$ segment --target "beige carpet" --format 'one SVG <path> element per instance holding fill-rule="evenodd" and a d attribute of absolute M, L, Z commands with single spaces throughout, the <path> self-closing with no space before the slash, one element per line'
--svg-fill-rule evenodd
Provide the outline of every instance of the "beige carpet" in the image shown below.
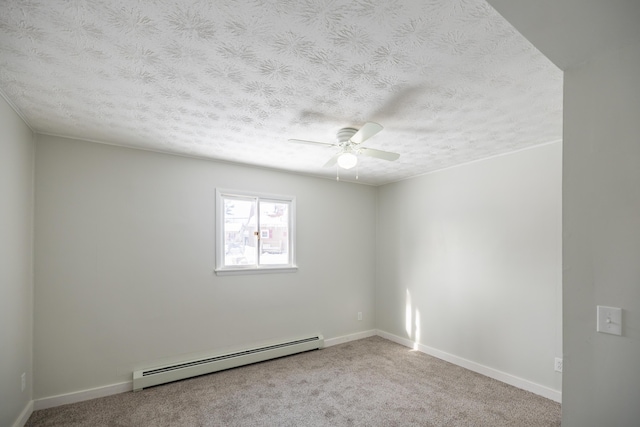
<path fill-rule="evenodd" d="M 378 337 L 372 337 L 336 346 L 147 389 L 33 412 L 26 426 L 328 426 L 560 426 L 560 404 L 483 376 Z"/>

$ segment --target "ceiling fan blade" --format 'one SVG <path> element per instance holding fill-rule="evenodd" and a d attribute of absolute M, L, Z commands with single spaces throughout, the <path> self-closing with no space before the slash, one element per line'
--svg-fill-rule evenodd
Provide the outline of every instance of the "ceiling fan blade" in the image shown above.
<path fill-rule="evenodd" d="M 323 166 L 324 167 L 331 167 L 336 165 L 338 157 L 343 153 L 341 152 L 340 152 L 329 159 Z"/>
<path fill-rule="evenodd" d="M 295 139 L 288 139 L 289 142 L 300 143 L 304 144 L 317 145 L 332 146 L 330 147 L 337 146 L 336 144 L 328 143 L 314 141 Z"/>
<path fill-rule="evenodd" d="M 367 122 L 349 139 L 355 144 L 360 144 L 371 137 L 380 132 L 383 128 L 382 126 L 376 123 L 371 122 Z"/>
<path fill-rule="evenodd" d="M 393 161 L 397 160 L 401 155 L 397 153 L 388 152 L 380 150 L 368 148 L 360 148 L 359 153 L 365 156 L 377 158 L 386 160 Z"/>

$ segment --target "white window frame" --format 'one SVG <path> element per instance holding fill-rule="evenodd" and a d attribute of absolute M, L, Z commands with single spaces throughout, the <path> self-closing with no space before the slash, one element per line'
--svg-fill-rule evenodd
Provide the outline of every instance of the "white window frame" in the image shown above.
<path fill-rule="evenodd" d="M 295 246 L 296 242 L 296 200 L 294 196 L 271 194 L 267 193 L 251 192 L 238 190 L 216 189 L 216 214 L 215 218 L 216 228 L 216 266 L 215 271 L 217 275 L 259 274 L 266 273 L 284 273 L 297 271 Z M 254 198 L 257 200 L 256 215 L 258 215 L 260 210 L 259 204 L 261 200 L 269 202 L 281 202 L 289 205 L 288 221 L 289 225 L 288 239 L 289 261 L 287 264 L 268 265 L 259 265 L 259 257 L 257 264 L 242 266 L 237 265 L 229 266 L 225 266 L 224 208 L 224 197 Z M 259 216 L 258 217 L 257 224 L 259 225 Z M 259 249 L 258 251 L 258 257 L 260 256 Z"/>

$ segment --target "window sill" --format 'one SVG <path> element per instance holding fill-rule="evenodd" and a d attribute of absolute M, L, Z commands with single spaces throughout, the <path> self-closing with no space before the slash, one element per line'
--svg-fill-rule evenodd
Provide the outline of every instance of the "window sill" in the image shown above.
<path fill-rule="evenodd" d="M 216 269 L 215 272 L 217 276 L 240 275 L 267 274 L 280 273 L 290 273 L 297 272 L 298 268 L 297 266 L 280 266 L 276 267 L 269 267 L 247 268 L 232 268 Z"/>

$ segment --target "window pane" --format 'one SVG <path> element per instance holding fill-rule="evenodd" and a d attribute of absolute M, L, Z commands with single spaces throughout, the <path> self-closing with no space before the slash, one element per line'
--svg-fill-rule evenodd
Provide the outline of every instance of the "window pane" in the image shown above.
<path fill-rule="evenodd" d="M 263 272 L 290 272 L 297 271 L 295 259 L 295 197 L 261 194 L 242 191 L 216 189 L 216 274 L 222 275 L 245 274 L 259 274 Z"/>
<path fill-rule="evenodd" d="M 257 239 L 254 233 L 257 229 L 256 224 L 256 203 L 254 199 L 229 198 L 224 198 L 224 236 L 225 258 L 224 265 L 229 266 L 256 265 L 257 261 Z"/>
<path fill-rule="evenodd" d="M 289 264 L 290 260 L 289 255 L 289 204 L 280 202 L 270 202 L 260 201 L 260 244 L 261 248 L 260 263 L 264 265 L 285 264 Z"/>

